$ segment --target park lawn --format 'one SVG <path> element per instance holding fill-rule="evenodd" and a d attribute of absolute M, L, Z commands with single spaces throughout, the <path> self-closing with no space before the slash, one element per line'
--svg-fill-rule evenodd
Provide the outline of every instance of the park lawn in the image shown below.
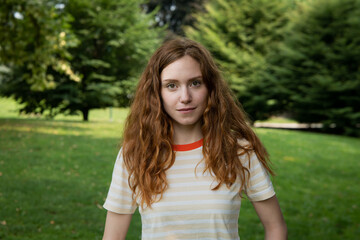
<path fill-rule="evenodd" d="M 12 110 L 17 106 L 8 100 L 0 100 L 0 239 L 12 240 L 41 239 L 101 239 L 106 213 L 102 206 L 106 196 L 111 179 L 112 169 L 119 146 L 124 119 L 127 113 L 127 109 L 113 109 L 113 121 L 109 122 L 109 109 L 91 111 L 89 122 L 82 122 L 80 116 L 65 117 L 60 116 L 54 120 L 31 118 L 24 116 L 19 117 Z M 356 239 L 360 233 L 360 188 L 358 187 L 360 162 L 360 139 L 347 137 L 285 130 L 255 129 L 268 149 L 277 175 L 273 181 L 289 230 L 289 239 Z M 242 239 L 263 239 L 262 227 L 249 201 L 243 199 L 239 223 L 239 233 Z M 127 239 L 139 239 L 141 232 L 140 215 L 136 213 L 131 224 Z"/>

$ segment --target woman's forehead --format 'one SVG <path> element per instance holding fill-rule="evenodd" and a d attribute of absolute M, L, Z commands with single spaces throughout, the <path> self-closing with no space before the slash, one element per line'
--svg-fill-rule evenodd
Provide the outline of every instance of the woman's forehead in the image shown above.
<path fill-rule="evenodd" d="M 189 56 L 185 56 L 181 58 L 176 60 L 165 67 L 160 74 L 160 76 L 161 80 L 168 79 L 188 78 L 192 78 L 200 76 L 202 76 L 202 72 L 200 68 L 200 64 L 193 58 Z"/>

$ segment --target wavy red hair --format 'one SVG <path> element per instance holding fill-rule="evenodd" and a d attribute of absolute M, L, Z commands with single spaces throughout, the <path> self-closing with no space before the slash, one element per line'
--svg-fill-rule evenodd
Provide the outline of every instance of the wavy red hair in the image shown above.
<path fill-rule="evenodd" d="M 163 108 L 160 90 L 161 84 L 161 72 L 165 67 L 186 55 L 190 56 L 199 62 L 204 82 L 208 90 L 208 102 L 202 118 L 203 148 L 206 170 L 212 173 L 219 183 L 213 190 L 218 189 L 223 183 L 230 187 L 239 176 L 242 183 L 240 192 L 243 188 L 248 170 L 240 163 L 239 156 L 246 154 L 248 157 L 253 150 L 262 164 L 272 175 L 273 173 L 269 165 L 269 156 L 265 148 L 247 122 L 247 118 L 240 104 L 235 99 L 226 83 L 222 78 L 220 72 L 208 50 L 198 43 L 183 37 L 165 42 L 151 57 L 139 81 L 134 99 L 130 109 L 130 112 L 125 124 L 123 143 L 123 154 L 124 162 L 129 174 L 129 185 L 133 192 L 134 199 L 138 199 L 142 206 L 151 206 L 155 202 L 161 199 L 168 186 L 166 171 L 174 164 L 175 154 L 172 149 L 173 128 L 172 121 Z M 248 145 L 240 144 L 240 139 L 247 139 Z"/>

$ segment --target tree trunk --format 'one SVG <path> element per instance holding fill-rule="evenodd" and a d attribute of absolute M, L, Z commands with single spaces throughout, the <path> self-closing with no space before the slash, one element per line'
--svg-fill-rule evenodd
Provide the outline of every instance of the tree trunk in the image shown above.
<path fill-rule="evenodd" d="M 82 110 L 83 117 L 83 121 L 88 121 L 88 119 L 89 109 L 82 109 L 81 112 Z"/>

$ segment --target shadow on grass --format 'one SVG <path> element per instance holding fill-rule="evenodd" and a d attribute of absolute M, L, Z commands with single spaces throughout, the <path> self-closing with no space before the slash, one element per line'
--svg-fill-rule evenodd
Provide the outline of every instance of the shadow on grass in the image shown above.
<path fill-rule="evenodd" d="M 310 133 L 324 134 L 331 135 L 345 136 L 348 137 L 358 138 L 359 135 L 360 137 L 360 128 L 354 129 L 353 130 L 352 134 L 350 134 L 346 135 L 344 129 L 336 128 L 310 128 L 312 127 L 304 128 L 300 128 L 302 127 L 297 128 L 277 127 L 258 127 L 256 128 L 265 129 L 270 129 L 283 130 L 296 131 Z"/>
<path fill-rule="evenodd" d="M 14 119 L 0 119 L 0 131 L 5 131 L 9 130 L 14 131 L 19 131 L 19 135 L 26 135 L 30 132 L 34 132 L 51 134 L 58 135 L 68 135 L 98 137 L 116 136 L 119 140 L 122 133 L 122 129 L 123 125 L 121 123 L 95 122 L 84 123 L 82 122 L 49 121 L 43 120 L 42 121 L 36 120 Z"/>
<path fill-rule="evenodd" d="M 96 121 L 91 121 L 87 122 L 74 120 L 59 120 L 39 119 L 31 119 L 23 118 L 25 119 L 17 118 L 0 118 L 0 124 L 5 123 L 10 123 L 29 124 L 47 126 L 51 126 L 59 124 L 61 125 L 70 124 L 84 124 L 95 123 Z M 97 121 L 99 122 L 101 122 L 102 121 Z"/>
<path fill-rule="evenodd" d="M 106 211 L 101 207 L 107 194 L 111 178 L 112 170 L 118 150 L 118 139 L 109 137 L 105 138 L 94 138 L 87 136 L 57 135 L 35 132 L 29 132 L 25 134 L 21 131 L 11 130 L 3 130 L 0 136 L 0 169 L 1 174 L 0 189 L 0 221 L 4 224 L 0 224 L 0 239 L 101 239 L 105 220 Z"/>

